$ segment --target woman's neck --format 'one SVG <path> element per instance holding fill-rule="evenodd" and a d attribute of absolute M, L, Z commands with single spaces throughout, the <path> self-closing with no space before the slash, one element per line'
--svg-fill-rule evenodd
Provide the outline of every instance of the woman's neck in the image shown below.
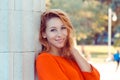
<path fill-rule="evenodd" d="M 48 52 L 56 56 L 60 56 L 61 49 L 52 49 Z"/>

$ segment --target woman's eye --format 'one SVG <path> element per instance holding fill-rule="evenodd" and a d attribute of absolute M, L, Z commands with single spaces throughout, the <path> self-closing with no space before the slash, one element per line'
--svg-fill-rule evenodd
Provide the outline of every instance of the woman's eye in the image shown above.
<path fill-rule="evenodd" d="M 62 29 L 66 29 L 66 27 L 62 27 Z"/>
<path fill-rule="evenodd" d="M 50 30 L 51 32 L 56 31 L 56 29 L 52 29 Z"/>

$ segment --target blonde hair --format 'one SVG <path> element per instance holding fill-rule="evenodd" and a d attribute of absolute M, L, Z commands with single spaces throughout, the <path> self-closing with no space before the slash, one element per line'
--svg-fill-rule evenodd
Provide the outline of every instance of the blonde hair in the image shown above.
<path fill-rule="evenodd" d="M 58 17 L 63 23 L 64 24 L 68 26 L 66 26 L 67 28 L 68 34 L 66 43 L 64 47 L 63 47 L 61 52 L 63 53 L 59 54 L 65 57 L 70 57 L 71 55 L 71 49 L 73 45 L 72 35 L 73 31 L 73 27 L 69 18 L 66 13 L 59 9 L 52 9 L 50 10 L 46 10 L 46 11 L 42 13 L 41 17 L 40 30 L 39 36 L 39 40 L 42 45 L 42 51 L 49 51 L 50 49 L 50 47 L 46 38 L 42 38 L 44 37 L 42 36 L 45 31 L 47 26 L 46 25 L 47 21 L 52 18 L 54 17 Z"/>

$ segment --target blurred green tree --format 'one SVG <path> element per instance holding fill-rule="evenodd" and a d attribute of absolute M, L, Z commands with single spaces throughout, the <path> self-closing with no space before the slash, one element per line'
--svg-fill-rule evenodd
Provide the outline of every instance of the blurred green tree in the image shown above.
<path fill-rule="evenodd" d="M 106 32 L 108 23 L 108 16 L 107 18 L 108 12 L 107 14 L 108 10 L 108 5 L 101 3 L 100 0 L 68 0 L 70 1 L 64 0 L 49 0 L 49 4 L 52 4 L 47 7 L 52 8 L 58 8 L 63 10 L 68 13 L 71 19 L 72 23 L 75 28 L 76 34 L 76 38 L 79 43 L 81 43 L 83 42 L 81 41 L 85 41 L 83 43 L 85 43 L 94 44 L 92 43 L 96 42 L 97 36 L 98 38 L 97 34 L 103 34 L 101 33 Z"/>

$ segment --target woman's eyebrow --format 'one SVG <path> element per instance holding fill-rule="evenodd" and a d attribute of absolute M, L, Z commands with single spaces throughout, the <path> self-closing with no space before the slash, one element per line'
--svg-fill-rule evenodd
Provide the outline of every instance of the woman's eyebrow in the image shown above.
<path fill-rule="evenodd" d="M 56 28 L 55 26 L 54 26 L 52 26 L 47 29 Z"/>
<path fill-rule="evenodd" d="M 60 25 L 66 27 L 65 24 Z"/>

